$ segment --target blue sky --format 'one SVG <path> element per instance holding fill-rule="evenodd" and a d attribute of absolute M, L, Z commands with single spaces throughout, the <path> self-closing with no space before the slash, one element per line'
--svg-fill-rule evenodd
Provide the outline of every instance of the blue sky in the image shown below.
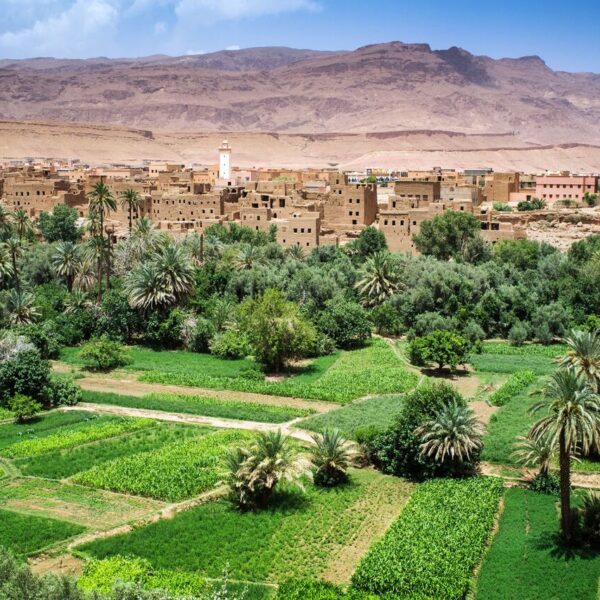
<path fill-rule="evenodd" d="M 538 54 L 554 69 L 600 72 L 600 2 L 596 0 L 505 0 L 498 2 L 463 0 L 220 0 L 0 0 L 0 58 L 19 58 L 40 56 L 75 57 L 107 56 L 116 57 L 161 54 L 179 55 L 249 47 L 278 45 L 313 49 L 353 49 L 362 45 L 387 41 L 426 42 L 436 49 L 460 46 L 476 54 L 484 54 L 497 58 Z"/>

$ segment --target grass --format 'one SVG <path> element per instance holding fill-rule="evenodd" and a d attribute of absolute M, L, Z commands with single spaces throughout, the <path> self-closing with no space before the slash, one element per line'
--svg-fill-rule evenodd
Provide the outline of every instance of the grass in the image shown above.
<path fill-rule="evenodd" d="M 230 430 L 211 433 L 198 439 L 192 439 L 162 447 L 155 450 L 117 458 L 79 473 L 72 478 L 74 482 L 88 486 L 175 502 L 197 495 L 215 486 L 224 476 L 223 459 L 227 448 L 250 439 L 253 435 L 248 432 Z"/>
<path fill-rule="evenodd" d="M 337 402 L 344 403 L 369 395 L 403 393 L 415 386 L 417 377 L 409 371 L 387 344 L 383 340 L 373 339 L 363 348 L 334 355 L 319 358 L 313 361 L 311 370 L 293 375 L 282 381 L 272 382 L 252 377 L 240 376 L 236 378 L 215 377 L 204 373 L 166 373 L 162 371 L 153 371 L 142 374 L 140 380 L 147 382 L 201 387 L 213 389 L 223 389 Z"/>
<path fill-rule="evenodd" d="M 556 543 L 555 536 L 558 530 L 558 516 L 555 497 L 537 493 L 519 488 L 511 488 L 505 492 L 505 508 L 500 520 L 499 530 L 483 563 L 477 582 L 476 598 L 483 600 L 545 600 L 596 599 L 600 572 L 600 554 L 592 555 L 575 552 L 567 556 Z"/>
<path fill-rule="evenodd" d="M 485 353 L 471 356 L 471 363 L 477 372 L 487 372 L 511 374 L 520 371 L 526 370 L 534 372 L 537 375 L 546 375 L 555 370 L 557 366 L 551 358 L 536 355 L 502 354 Z"/>
<path fill-rule="evenodd" d="M 37 516 L 25 515 L 5 510 L 0 508 L 0 536 L 1 544 L 18 556 L 27 555 L 45 548 L 59 541 L 67 539 L 84 531 L 83 527 L 71 523 Z"/>
<path fill-rule="evenodd" d="M 303 428 L 314 431 L 321 431 L 325 429 L 339 429 L 345 437 L 352 439 L 357 429 L 370 426 L 383 429 L 390 425 L 394 418 L 401 411 L 402 401 L 402 396 L 383 396 L 381 397 L 358 401 L 326 413 L 314 416 L 304 420 L 298 425 Z"/>
<path fill-rule="evenodd" d="M 101 558 L 118 555 L 147 558 L 155 568 L 199 572 L 208 577 L 220 577 L 227 566 L 232 578 L 258 582 L 265 581 L 277 582 L 292 577 L 317 577 L 332 564 L 337 565 L 341 551 L 354 542 L 373 535 L 371 526 L 360 528 L 384 506 L 394 505 L 398 511 L 408 497 L 412 487 L 403 481 L 368 470 L 352 472 L 352 482 L 339 488 L 320 489 L 308 484 L 305 493 L 281 493 L 271 508 L 254 513 L 240 513 L 224 500 L 211 502 L 178 514 L 173 519 L 161 521 L 121 536 L 95 541 L 79 548 L 94 557 Z"/>
<path fill-rule="evenodd" d="M 164 504 L 156 501 L 138 497 L 121 495 L 101 490 L 95 490 L 58 481 L 35 478 L 18 478 L 5 482 L 0 488 L 0 501 L 5 508 L 29 514 L 45 516 L 67 521 L 93 529 L 114 527 L 128 521 L 146 517 L 149 513 L 158 511 Z"/>
<path fill-rule="evenodd" d="M 539 356 L 553 359 L 566 353 L 568 347 L 563 344 L 555 344 L 545 345 L 534 343 L 529 343 L 519 346 L 514 346 L 507 342 L 501 342 L 487 341 L 483 343 L 483 354 L 505 355 L 518 356 Z"/>
<path fill-rule="evenodd" d="M 227 400 L 211 397 L 177 394 L 149 394 L 142 397 L 129 396 L 112 393 L 83 391 L 83 400 L 87 402 L 173 412 L 223 418 L 273 423 L 282 423 L 300 417 L 305 417 L 315 412 L 314 410 L 302 409 L 291 407 L 231 400 Z"/>
<path fill-rule="evenodd" d="M 158 449 L 166 445 L 178 442 L 207 433 L 210 429 L 197 426 L 158 422 L 154 427 L 140 430 L 117 437 L 103 440 L 75 448 L 63 449 L 32 457 L 17 460 L 16 464 L 23 475 L 56 479 L 62 479 L 70 477 L 78 473 L 120 457 L 127 456 Z"/>
<path fill-rule="evenodd" d="M 13 413 L 8 409 L 3 407 L 0 407 L 0 421 L 7 419 L 9 419 L 13 417 Z"/>

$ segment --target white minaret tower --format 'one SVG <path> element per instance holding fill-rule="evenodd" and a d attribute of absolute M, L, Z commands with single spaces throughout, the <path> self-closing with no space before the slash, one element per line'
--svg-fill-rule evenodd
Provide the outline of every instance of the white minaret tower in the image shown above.
<path fill-rule="evenodd" d="M 227 140 L 223 140 L 219 148 L 219 179 L 229 181 L 231 177 L 230 161 L 231 159 L 231 148 Z"/>

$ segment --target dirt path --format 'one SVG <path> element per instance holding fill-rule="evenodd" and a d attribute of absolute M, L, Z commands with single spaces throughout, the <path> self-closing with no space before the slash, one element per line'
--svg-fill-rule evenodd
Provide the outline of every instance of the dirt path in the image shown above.
<path fill-rule="evenodd" d="M 218 418 L 144 409 L 133 408 L 111 405 L 87 403 L 80 403 L 74 406 L 66 406 L 58 409 L 64 411 L 78 411 L 82 410 L 94 412 L 119 415 L 131 417 L 139 417 L 171 422 L 206 425 L 218 428 L 226 428 L 259 431 L 273 431 L 282 430 L 285 434 L 302 441 L 311 442 L 312 438 L 309 433 L 292 427 L 301 419 L 295 419 L 286 423 L 278 424 Z"/>
<path fill-rule="evenodd" d="M 485 427 L 488 425 L 492 415 L 498 411 L 500 407 L 490 405 L 486 402 L 481 400 L 476 400 L 469 403 L 469 407 L 474 411 L 475 415 L 480 423 Z"/>
<path fill-rule="evenodd" d="M 88 376 L 76 380 L 83 390 L 113 393 L 140 397 L 152 393 L 165 393 L 211 397 L 217 397 L 224 400 L 232 400 L 305 409 L 310 409 L 322 413 L 341 407 L 338 403 L 268 395 L 245 392 L 238 392 L 191 387 L 140 382 L 134 379 L 118 379 L 95 376 Z"/>

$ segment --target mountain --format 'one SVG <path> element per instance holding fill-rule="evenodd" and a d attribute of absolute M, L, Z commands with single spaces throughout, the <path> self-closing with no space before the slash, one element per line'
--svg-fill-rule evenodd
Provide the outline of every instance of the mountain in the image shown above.
<path fill-rule="evenodd" d="M 181 57 L 154 56 L 136 59 L 112 59 L 64 60 L 60 59 L 0 60 L 0 119 L 12 121 L 36 121 L 103 124 L 155 130 L 308 133 L 353 133 L 425 130 L 440 130 L 474 134 L 509 134 L 533 144 L 600 143 L 600 74 L 555 72 L 536 56 L 500 60 L 474 55 L 460 48 L 434 51 L 427 45 L 392 42 L 361 47 L 353 51 L 321 52 L 283 48 L 257 48 Z"/>

